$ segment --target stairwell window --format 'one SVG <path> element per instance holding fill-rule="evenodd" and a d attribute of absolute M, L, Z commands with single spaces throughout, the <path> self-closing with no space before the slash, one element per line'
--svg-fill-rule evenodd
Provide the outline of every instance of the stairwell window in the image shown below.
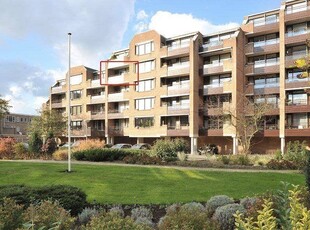
<path fill-rule="evenodd" d="M 154 43 L 153 41 L 149 41 L 149 42 L 138 44 L 135 46 L 135 54 L 138 55 L 142 55 L 150 53 L 154 51 Z"/>

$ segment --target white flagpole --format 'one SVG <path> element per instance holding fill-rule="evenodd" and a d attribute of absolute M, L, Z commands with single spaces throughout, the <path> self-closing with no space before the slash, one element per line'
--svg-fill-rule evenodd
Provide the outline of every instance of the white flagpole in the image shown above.
<path fill-rule="evenodd" d="M 68 172 L 71 172 L 71 110 L 70 112 L 71 106 L 71 99 L 70 95 L 71 91 L 70 79 L 71 75 L 70 71 L 71 69 L 71 33 L 68 33 L 68 81 L 67 79 L 68 85 L 67 99 L 68 101 L 67 111 L 68 119 L 68 131 L 67 129 L 68 135 Z"/>

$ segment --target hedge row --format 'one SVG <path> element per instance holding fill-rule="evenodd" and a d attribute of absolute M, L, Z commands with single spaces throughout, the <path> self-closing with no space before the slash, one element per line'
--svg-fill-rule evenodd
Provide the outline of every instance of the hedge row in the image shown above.
<path fill-rule="evenodd" d="M 27 207 L 32 203 L 43 200 L 47 200 L 49 199 L 55 201 L 57 200 L 62 207 L 69 211 L 72 215 L 76 215 L 81 212 L 86 204 L 86 194 L 80 189 L 76 187 L 65 185 L 55 185 L 44 187 L 36 188 L 30 187 L 23 185 L 7 185 L 3 186 L 0 186 L 0 204 L 4 198 L 11 198 L 15 200 L 17 204 L 21 204 Z"/>

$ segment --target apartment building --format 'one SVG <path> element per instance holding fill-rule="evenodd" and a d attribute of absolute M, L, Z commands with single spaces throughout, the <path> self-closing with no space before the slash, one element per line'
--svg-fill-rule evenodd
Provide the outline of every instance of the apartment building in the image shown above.
<path fill-rule="evenodd" d="M 4 116 L 0 121 L 0 137 L 11 137 L 15 139 L 19 142 L 25 142 L 28 140 L 27 133 L 27 129 L 31 122 L 31 121 L 34 117 L 35 116 L 21 114 L 9 113 L 11 114 L 4 115 Z"/>
<path fill-rule="evenodd" d="M 231 124 L 219 116 L 219 109 L 230 108 L 234 116 L 241 116 L 240 101 L 245 96 L 259 103 L 263 102 L 272 105 L 272 109 L 266 114 L 261 130 L 254 138 L 253 152 L 263 153 L 285 148 L 285 143 L 291 140 L 306 140 L 310 135 L 310 102 L 307 90 L 310 86 L 308 78 L 301 78 L 302 71 L 296 68 L 294 61 L 309 54 L 309 48 L 305 45 L 310 33 L 310 2 L 303 0 L 284 1 L 278 9 L 247 16 L 239 28 L 206 35 L 196 32 L 170 38 L 166 38 L 155 31 L 150 31 L 135 35 L 126 49 L 114 52 L 109 62 L 101 63 L 100 71 L 82 66 L 71 68 L 71 93 L 67 95 L 68 76 L 51 87 L 50 97 L 48 107 L 65 114 L 69 98 L 71 100 L 72 138 L 98 138 L 105 139 L 107 143 L 127 142 L 131 143 L 144 142 L 151 143 L 158 138 L 184 137 L 191 143 L 191 152 L 195 153 L 200 146 L 210 143 L 218 145 L 221 153 L 237 153 L 240 147 L 236 137 L 236 130 Z"/>

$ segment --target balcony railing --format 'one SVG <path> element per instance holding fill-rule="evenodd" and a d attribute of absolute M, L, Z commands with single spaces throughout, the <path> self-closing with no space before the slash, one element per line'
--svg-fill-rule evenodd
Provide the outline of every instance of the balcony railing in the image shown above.
<path fill-rule="evenodd" d="M 105 95 L 94 95 L 90 97 L 90 103 L 103 103 L 105 99 Z"/>
<path fill-rule="evenodd" d="M 305 57 L 307 54 L 307 52 L 306 51 L 302 51 L 300 52 L 296 52 L 290 55 L 286 56 L 286 60 L 288 61 L 297 59 Z"/>
<path fill-rule="evenodd" d="M 269 19 L 265 20 L 267 19 L 262 20 L 259 22 L 255 22 L 253 23 L 255 28 L 256 27 L 257 27 L 271 24 L 279 22 L 279 19 L 277 18 L 275 19 L 271 19 L 267 20 Z"/>
<path fill-rule="evenodd" d="M 124 83 L 124 74 L 120 74 L 122 75 L 118 75 L 110 76 L 108 78 L 108 83 L 111 84 L 117 84 Z"/>
<path fill-rule="evenodd" d="M 220 41 L 213 41 L 202 45 L 201 50 L 202 51 L 208 51 L 212 49 L 219 48 L 217 49 L 223 48 L 223 40 L 218 40 Z"/>
<path fill-rule="evenodd" d="M 108 96 L 108 100 L 111 101 L 119 101 L 124 99 L 124 93 L 122 92 L 118 93 L 110 93 Z"/>
<path fill-rule="evenodd" d="M 304 11 L 310 10 L 310 6 L 297 6 L 299 7 L 294 7 L 291 9 L 286 9 L 285 13 L 288 14 L 292 14 Z"/>
<path fill-rule="evenodd" d="M 189 129 L 189 124 L 183 124 L 179 125 L 175 126 L 177 125 L 168 125 L 167 128 L 169 130 L 184 130 Z"/>
<path fill-rule="evenodd" d="M 189 47 L 190 43 L 191 42 L 187 42 L 182 44 L 176 45 L 168 46 L 168 51 L 170 51 L 183 48 Z"/>
<path fill-rule="evenodd" d="M 189 74 L 189 62 L 185 62 L 177 64 L 176 64 L 172 66 L 168 66 L 168 74 L 169 76 L 178 75 L 184 75 Z"/>
<path fill-rule="evenodd" d="M 308 100 L 306 99 L 296 99 L 292 101 L 288 100 L 290 101 L 287 101 L 286 105 L 289 106 L 293 106 L 304 105 L 308 105 Z"/>
<path fill-rule="evenodd" d="M 65 85 L 61 86 L 52 87 L 52 93 L 56 93 L 65 92 Z"/>

